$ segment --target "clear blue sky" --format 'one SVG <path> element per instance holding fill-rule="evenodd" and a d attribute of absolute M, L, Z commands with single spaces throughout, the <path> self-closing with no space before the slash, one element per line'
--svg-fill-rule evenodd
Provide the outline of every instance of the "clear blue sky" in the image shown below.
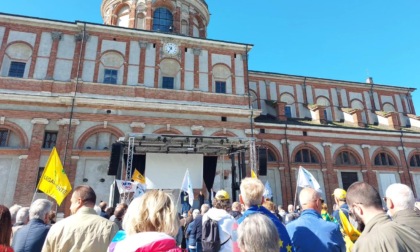
<path fill-rule="evenodd" d="M 342 80 L 364 82 L 367 76 L 371 76 L 376 84 L 420 88 L 420 0 L 358 0 L 340 1 L 324 0 L 320 1 L 306 0 L 297 1 L 275 0 L 254 1 L 248 0 L 207 0 L 211 15 L 207 38 L 237 42 L 255 44 L 250 55 L 249 69 L 254 70 Z M 2 0 L 0 4 L 0 12 L 69 21 L 77 20 L 102 23 L 100 12 L 101 0 L 73 0 L 69 1 L 45 0 Z M 413 97 L 417 113 L 420 116 L 420 90 L 416 90 Z"/>

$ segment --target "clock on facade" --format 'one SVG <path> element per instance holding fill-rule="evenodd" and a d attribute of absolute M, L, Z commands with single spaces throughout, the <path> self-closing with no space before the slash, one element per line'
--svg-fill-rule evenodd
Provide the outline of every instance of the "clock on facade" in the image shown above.
<path fill-rule="evenodd" d="M 176 55 L 178 53 L 179 49 L 177 44 L 173 43 L 166 43 L 164 46 L 164 52 L 170 55 Z"/>

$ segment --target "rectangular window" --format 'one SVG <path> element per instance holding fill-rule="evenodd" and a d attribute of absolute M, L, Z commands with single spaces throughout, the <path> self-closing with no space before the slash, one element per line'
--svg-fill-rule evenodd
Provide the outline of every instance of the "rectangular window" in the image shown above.
<path fill-rule="evenodd" d="M 9 130 L 0 130 L 0 147 L 6 147 L 8 143 Z"/>
<path fill-rule="evenodd" d="M 118 70 L 112 69 L 105 69 L 104 74 L 104 79 L 103 83 L 110 84 L 117 84 Z"/>
<path fill-rule="evenodd" d="M 167 89 L 174 89 L 174 78 L 172 77 L 163 77 L 162 82 L 162 88 Z"/>
<path fill-rule="evenodd" d="M 291 118 L 292 117 L 291 108 L 290 106 L 286 106 L 285 109 L 285 115 L 287 118 Z"/>
<path fill-rule="evenodd" d="M 356 172 L 341 172 L 341 176 L 343 189 L 347 190 L 351 184 L 358 181 L 358 173 Z"/>
<path fill-rule="evenodd" d="M 226 82 L 218 81 L 216 81 L 215 86 L 215 92 L 218 93 L 226 93 Z"/>
<path fill-rule="evenodd" d="M 46 131 L 45 134 L 43 144 L 43 148 L 47 149 L 51 149 L 55 146 L 56 146 L 57 137 L 58 133 L 57 131 Z"/>
<path fill-rule="evenodd" d="M 12 61 L 10 65 L 8 76 L 11 77 L 23 78 L 26 64 L 27 63 L 21 62 Z"/>

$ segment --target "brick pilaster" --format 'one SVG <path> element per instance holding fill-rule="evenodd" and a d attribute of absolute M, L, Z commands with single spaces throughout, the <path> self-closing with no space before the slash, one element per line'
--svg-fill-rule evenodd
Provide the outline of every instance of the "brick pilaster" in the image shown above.
<path fill-rule="evenodd" d="M 19 170 L 14 200 L 17 204 L 26 205 L 30 205 L 35 191 L 38 173 L 39 169 L 39 165 L 44 137 L 45 132 L 45 128 L 49 121 L 43 118 L 35 118 L 30 122 L 33 124 L 32 135 L 29 146 L 28 155 L 27 159 L 22 160 Z"/>

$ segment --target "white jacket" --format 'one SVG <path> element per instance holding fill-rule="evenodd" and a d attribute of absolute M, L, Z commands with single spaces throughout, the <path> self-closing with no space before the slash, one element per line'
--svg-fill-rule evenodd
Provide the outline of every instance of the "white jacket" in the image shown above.
<path fill-rule="evenodd" d="M 229 213 L 222 209 L 211 208 L 208 212 L 204 214 L 203 219 L 202 218 L 203 223 L 210 218 L 218 222 L 219 230 L 220 241 L 222 245 L 222 243 L 226 242 L 225 244 L 221 246 L 220 252 L 232 252 L 233 250 L 233 242 L 232 235 L 233 227 L 236 221 Z"/>

